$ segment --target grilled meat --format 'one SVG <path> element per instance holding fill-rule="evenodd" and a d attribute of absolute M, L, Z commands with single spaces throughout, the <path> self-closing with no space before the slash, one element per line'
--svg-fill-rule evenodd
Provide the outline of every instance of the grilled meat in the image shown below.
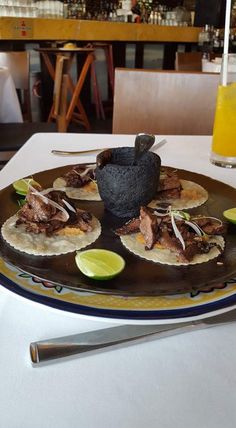
<path fill-rule="evenodd" d="M 171 199 L 176 199 L 180 198 L 182 188 L 181 183 L 176 172 L 174 171 L 169 171 L 166 169 L 162 169 L 160 176 L 160 178 L 158 190 L 157 195 L 158 199 L 166 200 Z"/>
<path fill-rule="evenodd" d="M 225 225 L 219 220 L 209 217 L 197 217 L 192 220 L 190 218 L 190 224 L 186 223 L 184 219 L 175 219 L 174 221 L 177 228 L 182 237 L 184 244 L 176 237 L 170 215 L 161 213 L 158 215 L 157 210 L 145 207 L 141 207 L 140 212 L 140 218 L 132 220 L 116 231 L 120 235 L 125 235 L 129 233 L 136 233 L 140 231 L 144 238 L 145 242 L 145 249 L 150 250 L 154 247 L 155 243 L 159 243 L 162 247 L 175 253 L 179 261 L 186 263 L 190 262 L 196 254 L 201 254 L 208 253 L 212 247 L 217 244 L 211 243 L 210 244 L 205 235 L 199 236 L 191 225 L 191 221 L 195 226 L 197 225 L 208 235 L 216 235 L 223 234 L 226 230 Z"/>
<path fill-rule="evenodd" d="M 116 232 L 117 235 L 125 235 L 135 233 L 139 231 L 140 225 L 140 220 L 139 218 L 135 218 L 133 219 L 132 219 L 126 223 L 120 228 L 117 229 Z"/>
<path fill-rule="evenodd" d="M 140 212 L 140 231 L 144 237 L 147 249 L 152 249 L 154 245 L 157 240 L 158 228 L 158 217 L 152 213 L 149 209 L 145 207 L 141 207 Z"/>
<path fill-rule="evenodd" d="M 221 235 L 225 233 L 227 228 L 226 224 L 223 223 L 218 221 L 217 219 L 204 217 L 197 217 L 192 219 L 192 221 L 198 225 L 206 234 L 211 235 Z"/>
<path fill-rule="evenodd" d="M 79 166 L 74 166 L 71 170 L 64 174 L 62 177 L 66 182 L 66 186 L 75 188 L 79 188 L 82 187 L 88 183 L 93 179 L 95 178 L 94 173 L 94 168 L 90 168 L 85 165 L 84 166 L 78 165 Z"/>
<path fill-rule="evenodd" d="M 176 188 L 162 191 L 158 191 L 157 195 L 158 197 L 158 199 L 165 200 L 179 199 L 181 195 L 181 192 L 182 188 L 180 187 Z"/>
<path fill-rule="evenodd" d="M 167 169 L 163 169 L 161 172 L 160 177 L 159 186 L 158 190 L 160 191 L 164 191 L 168 190 L 177 189 L 181 187 L 181 185 L 180 181 L 176 172 L 172 171 L 168 171 Z"/>
<path fill-rule="evenodd" d="M 64 192 L 60 191 L 50 191 L 45 198 L 33 192 L 29 192 L 26 198 L 27 202 L 18 213 L 18 219 L 16 223 L 16 227 L 21 224 L 25 224 L 26 231 L 31 232 L 36 234 L 40 233 L 44 233 L 49 236 L 65 227 L 77 227 L 86 232 L 92 230 L 91 222 L 92 218 L 91 214 L 74 206 L 72 201 L 68 198 Z M 58 208 L 50 204 L 50 200 L 57 203 L 59 205 L 66 211 L 63 212 Z M 65 201 L 70 205 L 72 209 L 67 208 L 69 207 L 63 202 Z"/>
<path fill-rule="evenodd" d="M 74 221 L 74 223 L 68 222 L 68 226 L 71 226 L 78 225 L 78 226 L 82 231 L 87 232 L 91 231 L 92 229 L 91 223 L 92 217 L 91 213 L 85 211 L 80 209 L 77 209 L 76 211 L 76 215 Z"/>
<path fill-rule="evenodd" d="M 23 206 L 19 212 L 19 218 L 26 221 L 35 222 L 45 222 L 49 221 L 52 217 L 52 216 L 56 214 L 56 208 L 49 204 L 46 204 L 43 198 L 38 197 L 37 195 L 31 192 L 29 192 L 26 197 L 26 199 L 27 203 Z"/>
<path fill-rule="evenodd" d="M 160 244 L 166 249 L 170 249 L 168 250 L 175 252 L 178 256 L 182 254 L 183 250 L 183 249 L 179 240 L 175 237 L 171 236 L 167 228 L 165 227 L 161 232 L 161 234 L 159 240 Z"/>
<path fill-rule="evenodd" d="M 98 154 L 96 159 L 97 167 L 101 169 L 108 163 L 110 163 L 112 158 L 112 151 L 111 149 L 107 149 Z"/>

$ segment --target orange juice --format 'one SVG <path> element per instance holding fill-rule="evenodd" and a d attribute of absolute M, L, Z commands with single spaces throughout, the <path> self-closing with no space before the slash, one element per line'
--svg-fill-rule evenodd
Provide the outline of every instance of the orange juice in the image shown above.
<path fill-rule="evenodd" d="M 232 83 L 227 86 L 219 86 L 218 91 L 216 109 L 214 126 L 213 137 L 212 152 L 220 156 L 229 157 L 236 157 L 236 83 Z"/>

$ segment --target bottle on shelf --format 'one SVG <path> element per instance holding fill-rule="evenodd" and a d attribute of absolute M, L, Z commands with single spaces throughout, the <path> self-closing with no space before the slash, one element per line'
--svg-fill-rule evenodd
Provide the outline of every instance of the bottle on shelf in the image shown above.
<path fill-rule="evenodd" d="M 217 54 L 223 53 L 222 52 L 221 41 L 220 34 L 220 30 L 218 29 L 216 29 L 213 34 L 213 44 L 212 42 L 213 48 L 213 52 Z"/>

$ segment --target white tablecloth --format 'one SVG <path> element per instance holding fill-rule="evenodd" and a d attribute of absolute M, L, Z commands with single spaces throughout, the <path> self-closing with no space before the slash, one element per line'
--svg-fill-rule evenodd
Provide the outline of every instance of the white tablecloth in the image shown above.
<path fill-rule="evenodd" d="M 58 311 L 21 298 L 0 287 L 0 426 L 6 428 L 78 428 L 144 428 L 186 428 L 235 428 L 236 420 L 236 324 L 180 335 L 75 359 L 36 368 L 31 367 L 28 348 L 31 341 L 103 328 L 113 324 L 95 320 L 88 320 L 82 316 Z M 132 145 L 134 137 L 128 136 L 59 134 L 37 134 L 30 139 L 0 173 L 0 186 L 4 187 L 17 178 L 37 171 L 62 165 L 68 163 L 72 164 L 78 162 L 78 158 L 63 158 L 50 155 L 51 148 L 72 150 L 123 145 Z M 208 175 L 232 185 L 236 183 L 236 172 L 215 167 L 209 163 L 210 137 L 167 137 L 168 143 L 159 150 L 163 164 L 183 168 Z M 94 155 L 80 157 L 80 161 L 94 161 Z"/>
<path fill-rule="evenodd" d="M 203 72 L 214 73 L 220 73 L 221 71 L 221 58 L 216 58 L 218 59 L 210 61 L 203 59 L 202 62 L 202 70 Z M 234 62 L 232 65 L 232 63 L 229 65 L 228 72 L 234 75 L 236 72 L 236 65 Z"/>
<path fill-rule="evenodd" d="M 0 70 L 0 123 L 15 123 L 22 122 L 23 120 L 20 106 L 16 91 L 13 80 L 7 68 L 1 67 Z"/>

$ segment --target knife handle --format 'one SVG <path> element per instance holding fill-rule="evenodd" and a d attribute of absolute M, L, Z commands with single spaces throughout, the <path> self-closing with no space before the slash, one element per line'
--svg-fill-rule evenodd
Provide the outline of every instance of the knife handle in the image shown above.
<path fill-rule="evenodd" d="M 195 323 L 191 322 L 187 323 L 168 325 L 146 326 L 130 326 L 116 327 L 95 332 L 82 333 L 80 334 L 48 340 L 30 343 L 30 353 L 31 361 L 34 365 L 56 359 L 85 353 L 114 346 L 120 346 L 129 342 L 134 341 L 146 340 L 152 338 L 158 338 L 170 336 L 193 330 L 196 326 Z M 128 331 L 127 337 L 122 337 L 123 333 Z"/>

